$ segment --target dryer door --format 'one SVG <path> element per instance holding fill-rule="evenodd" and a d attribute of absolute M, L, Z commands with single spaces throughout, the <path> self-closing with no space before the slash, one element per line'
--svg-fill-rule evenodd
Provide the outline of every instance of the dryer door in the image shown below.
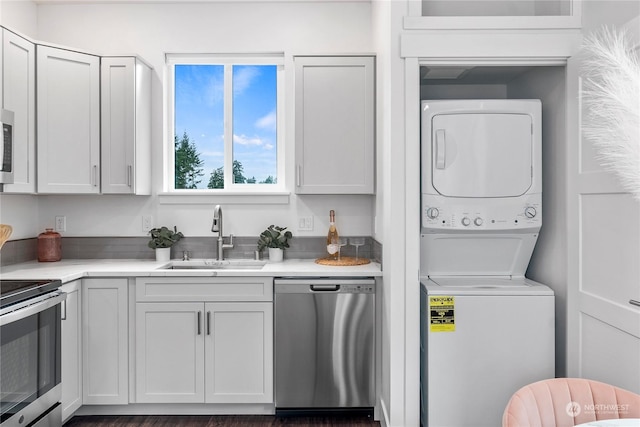
<path fill-rule="evenodd" d="M 503 197 L 520 196 L 532 186 L 532 119 L 528 114 L 506 113 L 465 113 L 461 114 L 438 114 L 432 117 L 432 179 L 435 190 L 443 196 L 454 197 Z"/>

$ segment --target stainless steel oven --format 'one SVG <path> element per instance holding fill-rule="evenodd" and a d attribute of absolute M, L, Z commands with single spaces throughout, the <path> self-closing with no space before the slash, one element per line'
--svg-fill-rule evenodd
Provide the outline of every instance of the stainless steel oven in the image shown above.
<path fill-rule="evenodd" d="M 52 427 L 61 425 L 61 303 L 65 300 L 66 294 L 60 291 L 61 281 L 14 281 L 0 280 L 0 426 L 5 427 L 13 426 Z"/>

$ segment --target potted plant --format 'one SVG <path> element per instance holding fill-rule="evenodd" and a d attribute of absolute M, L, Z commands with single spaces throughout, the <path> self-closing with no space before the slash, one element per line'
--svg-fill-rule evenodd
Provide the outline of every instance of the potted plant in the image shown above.
<path fill-rule="evenodd" d="M 284 249 L 289 247 L 288 240 L 294 237 L 290 231 L 284 231 L 288 228 L 271 225 L 260 234 L 258 242 L 258 250 L 261 251 L 265 248 L 268 248 L 269 252 L 269 260 L 275 262 L 280 262 L 283 258 Z"/>
<path fill-rule="evenodd" d="M 168 262 L 170 259 L 170 255 L 171 247 L 185 236 L 180 232 L 178 232 L 175 225 L 173 231 L 164 226 L 158 228 L 154 228 L 149 231 L 151 239 L 147 245 L 151 248 L 156 250 L 156 261 Z"/>

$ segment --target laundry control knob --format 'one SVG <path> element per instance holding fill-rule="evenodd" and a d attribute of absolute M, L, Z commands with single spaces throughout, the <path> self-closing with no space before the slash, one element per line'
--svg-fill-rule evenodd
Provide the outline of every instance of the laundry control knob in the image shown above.
<path fill-rule="evenodd" d="M 463 226 L 469 226 L 471 224 L 471 220 L 467 217 L 463 217 L 461 221 Z"/>
<path fill-rule="evenodd" d="M 438 217 L 439 215 L 439 210 L 436 208 L 429 208 L 427 211 L 427 215 L 430 219 L 434 219 Z"/>
<path fill-rule="evenodd" d="M 476 226 L 480 226 L 484 223 L 483 222 L 482 218 L 478 217 L 474 219 L 474 223 Z"/>
<path fill-rule="evenodd" d="M 529 207 L 526 207 L 524 212 L 526 217 L 529 218 L 534 218 L 537 214 L 537 212 L 535 208 L 531 206 L 527 206 Z"/>

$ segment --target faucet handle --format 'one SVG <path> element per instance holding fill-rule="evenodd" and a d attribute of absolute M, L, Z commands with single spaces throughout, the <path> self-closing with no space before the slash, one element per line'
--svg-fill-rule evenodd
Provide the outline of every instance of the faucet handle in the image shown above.
<path fill-rule="evenodd" d="M 233 240 L 233 234 L 230 234 L 229 237 L 229 242 L 225 244 L 224 242 L 223 244 L 223 248 L 232 248 L 234 247 Z"/>

